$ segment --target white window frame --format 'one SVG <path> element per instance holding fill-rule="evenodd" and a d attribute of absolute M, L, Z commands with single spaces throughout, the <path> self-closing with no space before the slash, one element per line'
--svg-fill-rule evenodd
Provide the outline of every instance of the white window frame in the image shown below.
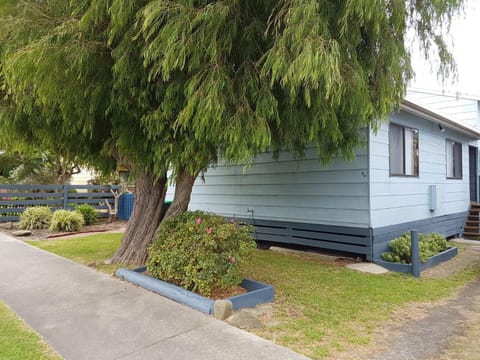
<path fill-rule="evenodd" d="M 446 172 L 446 178 L 453 180 L 459 180 L 463 179 L 463 148 L 462 143 L 451 139 L 447 138 L 445 142 L 445 150 Z"/>
<path fill-rule="evenodd" d="M 389 173 L 391 177 L 419 177 L 419 130 L 394 123 L 389 123 Z M 401 134 L 401 138 L 394 139 L 395 134 Z M 399 148 L 394 148 L 394 146 L 399 146 Z"/>

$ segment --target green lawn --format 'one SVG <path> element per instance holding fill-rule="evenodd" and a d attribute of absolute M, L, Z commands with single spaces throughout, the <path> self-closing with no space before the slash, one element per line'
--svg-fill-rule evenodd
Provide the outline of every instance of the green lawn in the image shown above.
<path fill-rule="evenodd" d="M 398 274 L 374 275 L 357 272 L 335 264 L 267 251 L 257 251 L 252 262 L 245 271 L 245 275 L 274 285 L 276 293 L 276 318 L 282 322 L 278 326 L 259 331 L 259 335 L 291 348 L 313 358 L 322 358 L 331 356 L 333 352 L 341 351 L 347 347 L 367 344 L 374 329 L 385 320 L 390 319 L 394 309 L 411 302 L 430 302 L 452 294 L 454 289 L 480 275 L 480 267 L 472 268 L 458 275 L 445 279 L 416 279 L 410 276 Z"/>
<path fill-rule="evenodd" d="M 111 257 L 120 244 L 123 234 L 119 233 L 112 233 L 108 234 L 99 234 L 83 237 L 57 240 L 35 241 L 27 242 L 30 244 L 45 250 L 97 269 L 101 271 L 113 274 L 120 265 L 105 265 L 104 261 Z"/>
<path fill-rule="evenodd" d="M 0 359 L 5 360 L 40 360 L 61 359 L 47 344 L 42 341 L 38 334 L 33 331 L 7 307 L 0 302 Z"/>
<path fill-rule="evenodd" d="M 471 268 L 457 275 L 444 279 L 415 279 L 409 276 L 397 274 L 375 275 L 360 273 L 332 263 L 313 258 L 259 250 L 254 253 L 252 260 L 244 269 L 245 276 L 274 285 L 276 294 L 275 301 L 275 319 L 279 324 L 257 332 L 257 334 L 315 359 L 326 358 L 349 347 L 368 344 L 373 330 L 386 320 L 390 319 L 394 310 L 403 305 L 414 302 L 431 302 L 450 295 L 454 290 L 468 281 L 480 275 L 480 267 Z M 112 255 L 119 243 L 121 234 L 105 234 L 67 240 L 53 240 L 30 243 L 36 246 L 85 264 L 100 264 Z M 112 267 L 98 266 L 99 270 L 112 272 Z"/>

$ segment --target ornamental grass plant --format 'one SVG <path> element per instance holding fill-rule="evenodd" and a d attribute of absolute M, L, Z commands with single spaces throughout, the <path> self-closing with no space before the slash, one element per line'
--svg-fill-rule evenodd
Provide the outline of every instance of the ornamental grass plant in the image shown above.
<path fill-rule="evenodd" d="M 29 207 L 20 215 L 20 219 L 18 227 L 21 229 L 31 230 L 36 229 L 45 229 L 49 228 L 51 221 L 52 217 L 52 213 L 49 207 L 43 206 L 37 206 L 35 207 Z"/>
<path fill-rule="evenodd" d="M 81 213 L 76 211 L 62 210 L 58 210 L 53 213 L 51 221 L 50 230 L 55 231 L 59 231 L 72 232 L 79 231 L 83 227 L 84 223 L 84 219 Z"/>

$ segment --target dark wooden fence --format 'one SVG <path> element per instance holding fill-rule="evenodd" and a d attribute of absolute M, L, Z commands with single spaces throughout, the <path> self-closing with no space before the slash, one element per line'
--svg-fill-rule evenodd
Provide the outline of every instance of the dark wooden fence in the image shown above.
<path fill-rule="evenodd" d="M 89 204 L 99 211 L 99 216 L 108 216 L 108 207 L 106 206 L 105 199 L 113 206 L 114 202 L 114 196 L 111 190 L 118 190 L 119 186 L 87 185 L 14 185 L 0 184 L 0 222 L 14 221 L 18 221 L 20 215 L 26 208 L 34 206 L 49 206 L 53 211 L 59 209 L 73 209 L 80 204 Z"/>

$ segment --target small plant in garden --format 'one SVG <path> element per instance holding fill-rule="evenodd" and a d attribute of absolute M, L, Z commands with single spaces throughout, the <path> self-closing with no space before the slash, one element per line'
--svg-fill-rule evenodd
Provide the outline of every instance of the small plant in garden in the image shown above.
<path fill-rule="evenodd" d="M 411 237 L 410 233 L 406 233 L 391 241 L 389 245 L 389 251 L 382 254 L 382 259 L 389 262 L 406 263 L 411 263 Z M 428 259 L 428 258 L 446 250 L 448 246 L 446 238 L 440 234 L 433 233 L 431 234 L 419 234 L 419 248 L 420 262 L 425 263 Z"/>
<path fill-rule="evenodd" d="M 82 214 L 82 215 L 84 219 L 85 225 L 90 225 L 96 223 L 98 218 L 98 214 L 94 207 L 90 205 L 86 204 L 81 204 L 76 207 L 76 211 Z"/>
<path fill-rule="evenodd" d="M 224 289 L 231 286 L 238 286 L 242 279 L 239 269 L 239 265 L 246 260 L 255 247 L 255 243 L 250 234 L 251 228 L 245 225 L 240 225 L 234 221 L 228 222 L 219 216 L 212 214 L 197 211 L 185 213 L 167 220 L 160 228 L 149 250 L 148 273 L 152 276 L 199 293 L 208 297 L 214 289 Z"/>
<path fill-rule="evenodd" d="M 45 229 L 49 228 L 51 222 L 52 214 L 50 208 L 42 206 L 38 206 L 36 207 L 32 207 L 28 208 L 20 215 L 19 228 L 24 229 L 32 230 L 33 229 Z"/>
<path fill-rule="evenodd" d="M 80 230 L 84 224 L 84 220 L 82 214 L 76 211 L 62 210 L 56 210 L 53 214 L 51 221 L 50 230 L 55 231 L 61 231 L 72 232 Z"/>

